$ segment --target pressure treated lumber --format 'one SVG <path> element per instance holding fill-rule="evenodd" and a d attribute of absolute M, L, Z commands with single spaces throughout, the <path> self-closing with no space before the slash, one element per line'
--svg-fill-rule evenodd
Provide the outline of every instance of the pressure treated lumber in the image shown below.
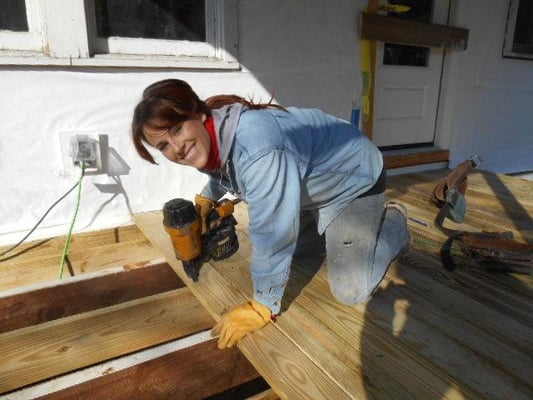
<path fill-rule="evenodd" d="M 257 370 L 282 399 L 330 399 L 334 398 L 343 399 L 356 398 L 344 390 L 328 376 L 327 372 L 321 369 L 300 349 L 299 345 L 295 343 L 277 328 L 277 324 L 269 324 L 267 327 L 248 336 L 239 344 L 239 348 Z M 135 214 L 135 222 L 143 232 L 162 253 L 167 261 L 194 294 L 216 320 L 220 319 L 220 315 L 231 306 L 238 304 L 248 299 L 234 284 L 226 279 L 214 268 L 206 266 L 202 269 L 200 280 L 195 283 L 183 273 L 181 262 L 176 260 L 172 246 L 162 224 L 162 216 L 160 212 Z"/>
<path fill-rule="evenodd" d="M 97 271 L 118 266 L 142 265 L 162 256 L 139 231 L 137 227 L 133 225 L 118 228 L 95 232 L 77 234 L 73 236 L 64 276 L 69 277 L 69 266 L 73 269 L 74 275 Z M 62 252 L 66 238 L 64 236 L 25 243 L 0 259 L 0 291 L 41 282 L 58 279 Z M 11 246 L 4 246 L 1 250 L 6 250 Z"/>
<path fill-rule="evenodd" d="M 396 349 L 391 352 L 389 334 L 374 326 L 364 305 L 346 306 L 332 298 L 323 266 L 312 276 L 303 265 L 296 264 L 292 266 L 291 278 L 286 290 L 291 303 L 277 323 L 293 341 L 301 345 L 314 362 L 325 370 L 351 394 L 358 398 L 364 398 L 365 392 L 372 397 L 383 399 L 414 398 L 438 398 L 440 394 L 438 387 L 446 386 L 446 381 L 441 372 L 400 343 L 396 345 Z M 227 268 L 233 282 L 241 282 L 239 275 L 244 275 L 244 270 L 237 270 L 234 260 L 231 269 Z M 361 358 L 370 351 L 382 355 L 378 362 L 366 358 L 363 366 Z M 246 249 L 247 245 L 244 236 L 240 242 Z M 366 373 L 364 378 L 359 373 L 364 366 Z M 421 371 L 415 378 L 410 371 Z M 360 342 L 365 339 L 365 347 L 361 349 Z M 450 394 L 459 393 L 451 389 Z M 476 398 L 475 394 L 471 394 L 471 398 Z"/>
<path fill-rule="evenodd" d="M 183 283 L 169 266 L 165 263 L 160 263 L 127 271 L 121 270 L 106 274 L 102 274 L 88 279 L 71 278 L 53 281 L 44 287 L 36 289 L 32 287 L 26 291 L 4 297 L 0 291 L 0 333 L 22 328 L 89 311 L 183 287 Z"/>
<path fill-rule="evenodd" d="M 389 304 L 395 304 L 395 296 L 386 297 L 396 292 L 400 281 L 392 285 L 386 280 L 384 288 L 366 306 L 346 307 L 331 298 L 323 267 L 311 278 L 297 265 L 293 265 L 292 277 L 304 282 L 300 285 L 288 284 L 286 292 L 309 310 L 309 318 L 319 316 L 324 324 L 320 329 L 320 337 L 327 337 L 329 327 L 338 333 L 344 331 L 345 345 L 339 344 L 339 354 L 352 354 L 348 346 L 355 344 L 354 352 L 358 351 L 366 354 L 370 348 L 375 348 L 377 353 L 389 353 L 372 367 L 367 357 L 363 367 L 369 380 L 376 376 L 376 381 L 366 385 L 368 393 L 378 389 L 383 382 L 387 382 L 382 391 L 374 394 L 376 398 L 425 398 L 439 397 L 439 387 L 447 387 L 446 382 L 452 379 L 460 379 L 461 374 L 468 375 L 471 367 L 480 364 L 482 369 L 487 360 L 502 365 L 503 374 L 499 371 L 489 372 L 490 368 L 485 368 L 484 379 L 488 379 L 490 383 L 478 382 L 478 390 L 484 386 L 506 388 L 516 376 L 527 383 L 528 357 L 520 351 L 533 347 L 532 340 L 515 331 L 527 332 L 527 326 L 508 316 L 508 309 L 500 315 L 491 303 L 475 307 L 477 302 L 461 293 L 464 289 L 461 285 L 438 287 L 436 294 L 443 292 L 439 302 L 431 304 L 435 294 L 426 298 L 402 295 L 397 297 L 420 302 L 425 305 L 422 310 L 430 309 L 427 318 L 430 322 L 429 327 L 425 321 L 415 319 L 420 312 L 408 314 L 408 309 L 395 308 L 398 320 L 409 321 L 411 327 L 400 342 L 392 338 L 386 339 L 390 333 L 383 334 L 377 325 L 372 328 L 374 319 L 387 320 Z M 313 343 L 311 331 L 321 325 L 315 321 L 304 325 L 302 310 L 293 329 L 288 324 L 295 316 L 280 318 L 279 325 L 288 331 L 292 339 L 305 345 L 309 352 L 316 351 L 314 356 L 317 362 L 348 385 L 353 384 L 356 378 L 349 381 L 342 373 L 346 371 L 363 368 L 361 364 L 357 365 L 351 360 L 335 355 L 335 349 L 330 344 L 328 356 L 318 343 Z M 419 337 L 428 338 L 424 345 L 427 350 L 420 351 L 423 344 L 414 340 L 405 345 L 410 338 L 410 331 L 426 331 Z M 247 274 L 235 266 L 240 261 L 233 258 L 230 281 L 240 282 L 239 275 Z M 395 264 L 397 270 L 410 272 L 411 257 Z M 412 381 L 411 370 L 418 371 L 417 381 L 430 382 L 436 392 L 432 392 L 430 388 L 424 389 L 420 382 Z M 448 313 L 440 313 L 441 303 L 454 310 L 460 310 L 456 321 L 454 313 L 448 318 Z M 482 327 L 486 317 L 495 322 L 496 328 L 488 332 Z M 396 342 L 394 351 L 383 352 L 378 349 L 391 340 Z M 434 272 L 438 274 L 441 267 L 440 262 L 434 257 L 433 265 L 425 263 L 424 269 L 434 268 Z M 425 280 L 418 290 L 425 291 L 435 285 L 431 280 Z M 430 343 L 446 343 L 447 357 L 442 356 L 442 347 L 431 347 Z M 465 346 L 456 346 L 455 342 L 460 342 L 466 328 L 468 333 Z M 479 329 L 464 323 L 465 319 L 481 322 Z M 449 327 L 445 335 L 433 330 L 433 326 Z M 305 287 L 298 297 L 290 292 L 296 286 Z M 469 398 L 483 398 L 483 394 L 474 392 L 469 393 Z M 239 236 L 242 247 L 247 248 L 246 235 Z M 460 387 L 463 394 L 468 392 L 468 380 Z M 472 357 L 471 349 L 475 349 L 484 357 Z M 385 370 L 381 370 L 388 357 L 392 363 Z M 513 347 L 517 338 L 523 343 L 517 350 Z M 366 345 L 362 351 L 358 344 L 364 337 Z M 420 277 L 409 280 L 410 286 L 416 285 Z M 462 310 L 474 309 L 473 317 Z M 319 310 L 326 305 L 330 308 L 323 314 Z M 424 366 L 424 353 L 431 364 Z M 326 359 L 331 356 L 337 357 L 335 363 Z M 238 215 L 239 222 L 245 220 L 245 215 Z M 440 318 L 433 318 L 433 313 L 442 314 Z M 432 366 L 441 364 L 442 370 L 436 369 Z M 409 392 L 400 395 L 405 388 L 409 388 Z M 527 296 L 519 303 L 525 305 Z M 334 335 L 327 340 L 334 343 Z M 344 327 L 352 318 L 354 322 Z M 447 394 L 452 395 L 454 391 L 450 389 Z M 494 301 L 502 300 L 500 295 Z M 493 341 L 493 334 L 499 339 Z M 443 363 L 440 359 L 450 359 Z M 351 385 L 350 390 L 358 389 Z M 358 339 L 356 332 L 361 332 Z M 427 374 L 426 378 L 422 379 L 423 374 Z M 407 372 L 402 376 L 401 370 Z M 470 363 L 462 362 L 470 359 Z M 475 293 L 469 293 L 475 298 Z"/>
<path fill-rule="evenodd" d="M 290 389 L 295 392 L 308 390 L 309 377 L 288 379 L 286 374 L 280 373 L 282 362 L 274 356 L 264 357 L 266 342 L 276 334 L 276 349 L 293 344 L 302 357 L 322 372 L 332 386 L 338 385 L 340 398 L 393 399 L 425 399 L 432 398 L 463 399 L 530 399 L 533 395 L 533 388 L 530 378 L 533 343 L 533 298 L 531 277 L 490 273 L 458 253 L 463 265 L 452 274 L 441 265 L 439 250 L 447 238 L 432 225 L 437 209 L 429 201 L 430 194 L 438 179 L 449 171 L 432 172 L 388 178 L 387 198 L 404 202 L 410 216 L 409 225 L 413 238 L 412 248 L 393 266 L 375 294 L 365 305 L 343 306 L 331 296 L 327 279 L 327 265 L 319 261 L 312 268 L 310 256 L 293 265 L 282 308 L 283 312 L 276 324 L 253 334 L 242 342 L 240 348 L 282 399 Z M 462 228 L 475 230 L 490 227 L 494 230 L 509 229 L 519 238 L 529 238 L 527 230 L 533 228 L 533 183 L 476 170 L 469 179 L 467 217 Z M 198 284 L 185 281 L 199 298 L 217 318 L 222 310 L 252 296 L 252 285 L 248 268 L 251 251 L 247 230 L 246 208 L 237 206 L 235 214 L 238 220 L 239 252 L 227 260 L 203 267 Z M 136 220 L 141 229 L 162 251 L 165 257 L 173 258 L 166 234 L 161 228 L 160 216 L 153 215 L 144 221 Z M 181 265 L 176 263 L 176 273 L 182 274 Z M 316 381 L 319 389 L 328 382 Z M 316 398 L 308 394 L 293 398 Z M 252 341 L 257 347 L 248 346 Z"/>
<path fill-rule="evenodd" d="M 437 149 L 433 149 L 429 150 L 424 150 L 415 152 L 403 153 L 384 152 L 384 162 L 387 170 L 404 167 L 433 163 L 444 162 L 448 162 L 449 158 L 449 150 Z"/>
<path fill-rule="evenodd" d="M 186 287 L 168 292 L 128 302 L 9 332 L 0 335 L 0 394 L 35 382 L 102 361 L 210 328 L 214 322 Z"/>
<path fill-rule="evenodd" d="M 440 263 L 439 250 L 446 237 L 432 225 L 437 209 L 428 200 L 436 181 L 448 171 L 429 171 L 424 173 L 388 177 L 387 197 L 404 203 L 410 216 L 409 226 L 413 239 L 412 248 L 390 270 L 385 280 L 369 302 L 356 306 L 344 306 L 332 298 L 327 280 L 327 261 L 313 264 L 316 254 L 308 251 L 293 266 L 283 305 L 283 313 L 277 322 L 245 339 L 240 347 L 247 358 L 258 365 L 257 372 L 266 377 L 280 398 L 429 399 L 531 399 L 533 395 L 530 373 L 533 356 L 533 284 L 530 276 L 490 273 L 458 252 L 454 255 L 461 265 L 451 274 Z M 57 369 L 52 359 L 70 362 L 70 354 L 86 363 L 100 363 L 109 356 L 102 351 L 101 329 L 106 322 L 118 327 L 107 330 L 127 339 L 119 344 L 112 340 L 115 350 L 128 358 L 130 347 L 127 335 L 136 335 L 126 328 L 128 320 L 150 316 L 146 313 L 135 313 L 136 300 L 110 307 L 133 308 L 134 317 L 106 317 L 102 308 L 69 317 L 42 323 L 0 335 L 0 354 L 5 338 L 31 331 L 36 341 L 22 340 L 16 351 L 11 349 L 10 363 L 27 362 L 37 355 L 37 363 L 45 369 Z M 533 186 L 531 182 L 476 170 L 469 178 L 466 223 L 457 225 L 469 230 L 511 230 L 519 240 L 533 240 Z M 211 305 L 215 319 L 227 308 L 251 296 L 252 288 L 248 267 L 250 256 L 246 208 L 238 205 L 235 212 L 241 249 L 230 259 L 204 266 L 199 283 L 188 282 L 202 302 Z M 154 248 L 135 226 L 128 239 L 116 241 L 112 234 L 103 244 L 95 234 L 84 246 L 77 249 L 76 262 L 88 262 L 99 271 L 98 247 L 109 249 L 117 243 L 116 253 L 104 251 L 102 255 L 108 269 L 114 256 L 118 260 L 127 258 L 134 268 L 142 266 L 148 258 L 142 253 L 129 252 L 141 243 L 147 254 L 164 255 L 174 261 L 173 270 L 183 275 L 180 262 L 176 261 L 171 248 L 166 254 Z M 80 342 L 91 340 L 99 345 L 84 345 L 81 358 L 74 350 L 58 353 L 63 323 L 95 315 L 101 315 L 102 321 L 87 328 L 86 323 L 69 325 L 65 346 L 75 339 Z M 19 273 L 31 268 L 31 258 L 36 264 L 60 250 L 49 247 L 44 257 L 35 249 L 24 254 L 24 266 L 11 264 Z M 169 241 L 159 220 L 153 226 L 158 240 Z M 20 367 L 17 376 L 32 375 L 33 362 L 28 368 Z M 139 384 L 136 375 L 127 375 L 132 387 Z M 11 377 L 0 370 L 0 384 Z M 154 310 L 153 317 L 168 318 L 168 312 L 161 314 Z M 68 373 L 79 367 L 73 364 L 64 366 Z M 6 367 L 6 359 L 0 356 L 0 367 Z M 155 372 L 148 379 L 167 376 Z M 48 341 L 45 345 L 40 334 L 46 332 Z M 226 353 L 213 349 L 212 357 Z M 111 374 L 104 376 L 104 382 L 111 382 Z M 156 343 L 160 338 L 159 332 L 153 333 Z M 218 367 L 211 372 L 218 373 L 226 367 Z M 155 371 L 162 366 L 154 359 Z M 133 352 L 138 343 L 133 341 Z"/>
<path fill-rule="evenodd" d="M 221 351 L 217 349 L 215 340 L 211 340 L 163 356 L 117 372 L 110 371 L 108 375 L 38 398 L 42 400 L 75 400 L 104 399 L 117 400 L 148 399 L 152 400 L 163 399 L 177 399 L 200 400 L 251 381 L 259 377 L 258 373 L 237 348 Z"/>

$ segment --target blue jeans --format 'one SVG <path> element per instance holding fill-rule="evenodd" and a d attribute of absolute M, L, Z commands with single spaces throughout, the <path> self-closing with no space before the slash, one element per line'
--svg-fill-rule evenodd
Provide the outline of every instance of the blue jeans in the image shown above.
<path fill-rule="evenodd" d="M 368 299 L 384 277 L 392 261 L 404 250 L 408 247 L 410 240 L 406 217 L 396 208 L 384 207 L 385 193 L 355 199 L 341 212 L 327 229 L 325 233 L 326 243 L 328 277 L 331 290 L 336 299 L 347 304 L 355 304 L 363 302 Z"/>

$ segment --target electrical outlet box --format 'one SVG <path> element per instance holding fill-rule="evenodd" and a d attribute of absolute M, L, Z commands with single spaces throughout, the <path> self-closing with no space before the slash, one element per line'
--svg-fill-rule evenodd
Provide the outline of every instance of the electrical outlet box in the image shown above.
<path fill-rule="evenodd" d="M 63 171 L 62 175 L 67 176 L 71 176 L 80 172 L 82 163 L 83 163 L 86 174 L 97 174 L 102 169 L 100 145 L 99 140 L 99 134 L 92 132 L 60 132 L 60 138 L 61 148 L 63 159 Z"/>

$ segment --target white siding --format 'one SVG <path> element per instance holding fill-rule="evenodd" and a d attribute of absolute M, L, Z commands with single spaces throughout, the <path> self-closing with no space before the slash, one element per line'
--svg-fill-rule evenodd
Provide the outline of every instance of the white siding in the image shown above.
<path fill-rule="evenodd" d="M 188 80 L 201 97 L 222 93 L 234 93 L 258 100 L 268 100 L 272 95 L 281 104 L 321 108 L 349 120 L 351 104 L 360 100 L 361 81 L 359 67 L 358 17 L 367 1 L 341 0 L 327 2 L 316 0 L 274 1 L 248 0 L 239 2 L 238 18 L 239 54 L 228 48 L 241 64 L 242 69 L 234 71 L 208 71 L 176 69 L 28 66 L 5 65 L 0 67 L 0 181 L 3 185 L 0 205 L 0 244 L 14 243 L 26 233 L 53 202 L 75 183 L 77 176 L 64 177 L 59 133 L 65 131 L 89 131 L 109 135 L 109 144 L 130 168 L 128 174 L 112 177 L 105 175 L 87 176 L 83 187 L 82 202 L 75 231 L 100 229 L 130 222 L 130 213 L 159 209 L 166 200 L 175 197 L 193 198 L 206 179 L 196 171 L 162 162 L 160 166 L 151 166 L 136 155 L 129 137 L 132 110 L 145 86 L 159 79 L 174 77 Z M 483 168 L 499 172 L 516 172 L 533 169 L 533 111 L 533 61 L 505 59 L 501 57 L 507 11 L 507 0 L 458 0 L 454 4 L 453 24 L 470 30 L 468 49 L 464 52 L 451 54 L 446 60 L 445 95 L 439 124 L 438 143 L 451 150 L 452 166 L 477 152 L 485 159 Z M 32 239 L 66 233 L 74 211 L 75 195 L 71 194 L 50 213 Z"/>

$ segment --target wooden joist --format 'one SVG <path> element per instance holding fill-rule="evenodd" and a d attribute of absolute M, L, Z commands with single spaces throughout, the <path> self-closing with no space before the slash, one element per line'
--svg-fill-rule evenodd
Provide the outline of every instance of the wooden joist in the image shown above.
<path fill-rule="evenodd" d="M 176 399 L 201 400 L 219 394 L 231 388 L 238 390 L 240 386 L 259 378 L 258 373 L 237 349 L 222 352 L 217 350 L 215 340 L 210 340 L 156 358 L 120 371 L 107 374 L 98 379 L 85 382 L 66 389 L 43 396 L 38 400 L 105 399 L 119 400 L 142 399 Z"/>
<path fill-rule="evenodd" d="M 107 269 L 118 266 L 122 266 L 126 269 L 144 265 L 162 256 L 139 231 L 135 225 L 128 226 L 101 231 L 77 234 L 73 236 L 68 257 L 68 266 L 65 270 L 65 277 L 69 277 L 69 268 L 75 276 Z M 24 244 L 0 259 L 0 291 L 24 286 L 40 282 L 48 282 L 58 278 L 62 252 L 65 242 L 65 237 L 57 237 L 49 239 L 41 240 Z M 4 246 L 1 250 L 7 250 L 8 246 Z"/>
<path fill-rule="evenodd" d="M 0 393 L 8 391 L 102 361 L 210 328 L 214 322 L 187 288 L 183 288 L 64 318 L 4 333 L 0 335 Z"/>
<path fill-rule="evenodd" d="M 14 294 L 0 294 L 0 333 L 18 329 L 89 311 L 183 287 L 183 283 L 166 263 L 159 263 L 148 267 L 138 268 L 125 272 L 122 268 L 103 274 L 87 277 L 51 281 L 47 284 Z"/>
<path fill-rule="evenodd" d="M 208 338 L 213 321 L 175 273 L 135 225 L 120 228 L 82 234 L 73 236 L 74 251 L 70 254 L 70 262 L 76 277 L 54 280 L 64 237 L 27 243 L 11 253 L 0 272 L 8 278 L 0 289 L 0 399 L 64 398 L 89 399 L 104 397 L 109 399 L 130 398 L 175 398 L 200 399 L 221 393 L 225 395 L 255 393 L 269 387 L 237 348 L 225 352 L 219 351 L 214 341 Z M 23 279 L 9 281 L 11 272 L 21 274 Z"/>

